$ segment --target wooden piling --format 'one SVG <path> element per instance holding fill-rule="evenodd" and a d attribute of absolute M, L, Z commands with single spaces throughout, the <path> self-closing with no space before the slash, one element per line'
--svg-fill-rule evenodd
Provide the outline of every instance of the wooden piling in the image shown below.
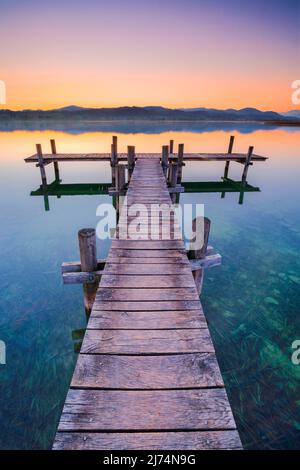
<path fill-rule="evenodd" d="M 233 147 L 235 136 L 230 136 L 230 139 L 228 149 L 228 154 L 231 154 L 233 149 Z M 227 161 L 225 165 L 224 176 L 224 178 L 227 178 L 228 176 L 230 161 Z"/>
<path fill-rule="evenodd" d="M 135 147 L 133 146 L 128 146 L 127 150 L 128 162 L 128 181 L 129 183 L 134 169 L 135 163 Z"/>
<path fill-rule="evenodd" d="M 169 147 L 165 145 L 166 146 L 162 146 L 162 166 L 164 175 L 167 176 L 168 165 L 169 151 Z"/>
<path fill-rule="evenodd" d="M 81 265 L 81 271 L 88 272 L 97 271 L 97 263 L 96 240 L 96 234 L 95 229 L 91 228 L 86 228 L 79 230 L 78 235 L 80 255 Z"/>
<path fill-rule="evenodd" d="M 201 259 L 205 258 L 207 249 L 211 222 L 207 217 L 201 218 L 203 217 L 198 217 L 193 220 L 192 225 L 192 229 L 195 234 L 195 238 L 201 234 L 197 233 L 197 229 L 200 220 L 201 231 L 203 228 L 203 243 L 202 247 L 196 250 L 189 250 L 189 259 Z M 197 290 L 199 295 L 201 295 L 204 275 L 204 269 L 200 269 L 193 271 L 193 275 Z"/>
<path fill-rule="evenodd" d="M 112 182 L 112 186 L 115 187 L 116 187 L 116 167 L 118 163 L 117 143 L 117 136 L 113 136 L 112 138 L 111 151 L 111 162 Z"/>
<path fill-rule="evenodd" d="M 42 148 L 40 144 L 36 144 L 36 147 L 38 159 L 38 163 L 40 170 L 42 182 L 42 186 L 44 190 L 45 189 L 47 188 L 47 181 L 45 168 L 42 150 Z"/>
<path fill-rule="evenodd" d="M 125 169 L 126 169 L 125 165 L 118 165 L 116 169 L 116 189 L 119 193 L 120 192 L 123 190 L 124 190 L 126 182 L 125 175 Z"/>
<path fill-rule="evenodd" d="M 113 136 L 112 139 L 112 143 L 114 151 L 114 164 L 116 165 L 118 162 L 118 149 L 117 136 Z"/>
<path fill-rule="evenodd" d="M 87 228 L 79 230 L 78 234 L 79 246 L 81 265 L 81 271 L 86 272 L 90 272 L 97 271 L 98 267 L 97 259 L 96 240 L 96 234 L 95 229 L 91 228 Z M 89 283 L 83 284 L 84 299 L 84 303 L 85 309 L 87 316 L 89 316 L 94 302 L 98 286 L 98 281 L 93 283 Z"/>
<path fill-rule="evenodd" d="M 179 144 L 178 147 L 178 153 L 177 162 L 178 166 L 177 173 L 177 184 L 181 184 L 182 178 L 183 156 L 184 158 L 184 144 Z"/>
<path fill-rule="evenodd" d="M 173 154 L 174 144 L 174 140 L 170 140 L 169 146 L 169 150 L 170 154 Z"/>
<path fill-rule="evenodd" d="M 245 160 L 243 172 L 242 177 L 242 182 L 245 183 L 246 181 L 248 170 L 248 169 L 250 165 L 253 152 L 254 147 L 252 146 L 250 146 L 248 150 L 248 153 Z"/>
<path fill-rule="evenodd" d="M 59 182 L 60 181 L 59 166 L 57 161 L 54 161 L 53 164 L 54 165 L 55 181 Z M 56 155 L 57 153 L 56 148 L 56 144 L 54 139 L 51 139 L 50 141 L 51 147 L 51 151 L 53 155 Z"/>

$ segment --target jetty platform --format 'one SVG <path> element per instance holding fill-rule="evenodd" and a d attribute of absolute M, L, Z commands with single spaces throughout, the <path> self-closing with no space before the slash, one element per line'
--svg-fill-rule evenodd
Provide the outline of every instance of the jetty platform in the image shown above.
<path fill-rule="evenodd" d="M 177 220 L 173 218 L 170 239 L 146 240 L 121 239 L 120 232 L 130 220 L 128 209 L 138 202 L 148 209 L 153 204 L 172 204 L 163 166 L 159 158 L 142 155 L 137 156 L 126 194 L 126 201 L 120 211 L 118 227 L 106 260 L 74 373 L 65 402 L 55 439 L 53 449 L 95 449 L 120 450 L 156 449 L 163 450 L 186 449 L 241 449 L 242 446 L 220 371 L 215 352 Z M 147 231 L 147 210 L 142 217 Z M 158 225 L 157 234 L 161 235 L 163 229 Z"/>

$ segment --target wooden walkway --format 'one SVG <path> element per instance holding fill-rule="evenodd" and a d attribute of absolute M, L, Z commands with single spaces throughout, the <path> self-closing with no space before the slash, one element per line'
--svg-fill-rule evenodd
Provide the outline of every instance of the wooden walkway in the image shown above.
<path fill-rule="evenodd" d="M 45 154 L 43 156 L 44 164 L 49 164 L 53 162 L 96 161 L 111 161 L 111 153 L 96 153 L 64 154 L 60 153 L 54 154 Z M 241 163 L 244 163 L 247 156 L 247 154 L 237 153 L 184 153 L 184 161 L 233 161 Z M 136 159 L 155 159 L 159 160 L 162 157 L 161 153 L 136 153 Z M 25 163 L 39 163 L 38 155 L 35 154 L 25 159 Z M 256 154 L 252 154 L 251 161 L 264 161 L 268 158 Z M 128 154 L 126 153 L 118 153 L 118 160 L 127 162 Z M 177 159 L 177 154 L 170 154 L 169 158 Z"/>
<path fill-rule="evenodd" d="M 68 394 L 64 406 L 54 444 L 54 449 L 160 449 L 241 449 L 241 443 L 219 369 L 214 349 L 176 220 L 172 228 L 172 240 L 157 240 L 141 241 L 113 239 Z M 152 203 L 159 204 L 171 202 L 165 179 L 159 159 L 139 158 L 136 163 L 127 194 L 127 207 L 137 202 L 148 206 Z M 128 217 L 124 206 L 120 216 L 119 231 L 125 226 Z M 162 232 L 158 227 L 157 234 Z"/>

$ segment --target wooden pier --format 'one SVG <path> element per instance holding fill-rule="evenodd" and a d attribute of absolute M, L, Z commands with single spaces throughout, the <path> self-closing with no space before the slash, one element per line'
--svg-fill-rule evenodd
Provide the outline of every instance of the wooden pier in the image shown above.
<path fill-rule="evenodd" d="M 241 443 L 218 365 L 213 345 L 203 312 L 195 282 L 178 225 L 174 216 L 171 231 L 171 239 L 145 240 L 121 239 L 120 233 L 130 220 L 127 209 L 137 203 L 144 204 L 147 209 L 153 204 L 170 204 L 171 200 L 165 177 L 164 158 L 161 165 L 157 155 L 135 155 L 136 162 L 131 171 L 126 203 L 121 210 L 116 237 L 112 242 L 101 278 L 75 370 L 62 413 L 53 449 L 157 449 L 161 450 L 184 449 L 242 449 Z M 147 210 L 142 215 L 142 224 L 148 230 Z M 172 169 L 169 183 L 176 180 Z M 157 233 L 161 235 L 161 223 L 157 228 Z"/>

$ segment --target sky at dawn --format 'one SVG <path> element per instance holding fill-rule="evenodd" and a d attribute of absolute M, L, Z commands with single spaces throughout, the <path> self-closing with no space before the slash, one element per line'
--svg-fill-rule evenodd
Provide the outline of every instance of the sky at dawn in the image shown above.
<path fill-rule="evenodd" d="M 0 79 L 6 83 L 7 103 L 0 108 L 19 109 L 33 108 L 48 109 L 72 104 L 93 107 L 161 105 L 168 107 L 188 107 L 239 108 L 251 106 L 264 110 L 285 111 L 296 108 L 291 101 L 291 83 L 300 77 L 300 0 L 275 0 L 269 1 L 221 0 L 127 0 L 68 0 L 36 1 L 0 0 Z"/>

